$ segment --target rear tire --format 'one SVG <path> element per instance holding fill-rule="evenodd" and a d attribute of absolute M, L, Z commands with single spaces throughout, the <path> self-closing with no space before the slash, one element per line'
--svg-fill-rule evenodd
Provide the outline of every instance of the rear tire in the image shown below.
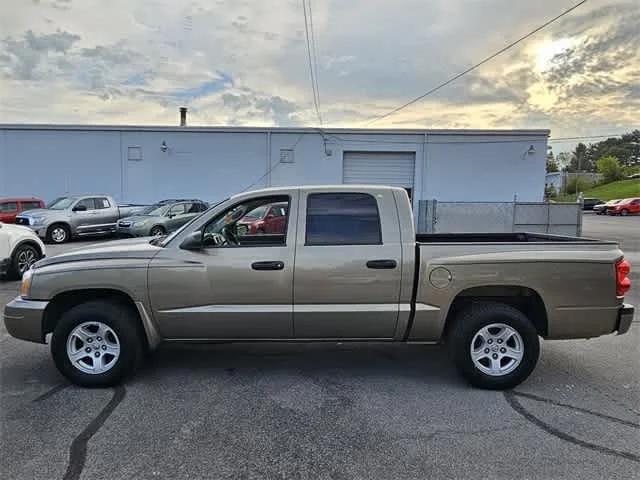
<path fill-rule="evenodd" d="M 137 319 L 134 312 L 125 305 L 116 302 L 104 300 L 94 300 L 77 305 L 63 313 L 54 330 L 51 343 L 51 351 L 56 367 L 68 380 L 77 385 L 85 387 L 108 387 L 118 384 L 127 376 L 133 373 L 143 357 L 144 345 Z"/>
<path fill-rule="evenodd" d="M 38 260 L 41 258 L 41 254 L 38 248 L 30 244 L 24 244 L 17 247 L 13 253 L 10 267 L 8 272 L 8 276 L 13 279 L 21 279 L 23 274 Z"/>
<path fill-rule="evenodd" d="M 55 224 L 50 226 L 47 230 L 46 237 L 46 241 L 49 243 L 62 244 L 70 240 L 70 231 L 69 227 L 63 224 Z"/>
<path fill-rule="evenodd" d="M 535 327 L 523 313 L 515 308 L 505 304 L 493 302 L 475 302 L 456 316 L 448 341 L 452 356 L 459 372 L 470 384 L 479 388 L 496 390 L 513 388 L 525 380 L 535 368 L 539 355 L 539 339 Z"/>

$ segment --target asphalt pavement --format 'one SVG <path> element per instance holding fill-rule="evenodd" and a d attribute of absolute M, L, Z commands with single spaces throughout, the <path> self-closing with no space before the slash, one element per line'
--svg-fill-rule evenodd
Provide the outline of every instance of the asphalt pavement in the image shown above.
<path fill-rule="evenodd" d="M 262 478 L 325 479 L 372 478 L 388 479 L 483 478 L 571 479 L 640 478 L 640 318 L 625 336 L 610 335 L 590 340 L 543 342 L 540 362 L 529 380 L 512 392 L 494 392 L 472 389 L 457 376 L 443 348 L 412 345 L 346 344 L 177 346 L 160 348 L 134 378 L 118 389 L 91 390 L 70 386 L 56 371 L 50 359 L 48 347 L 14 340 L 0 325 L 0 477 L 4 479 L 156 479 Z M 583 235 L 618 240 L 636 269 L 628 302 L 640 306 L 640 217 L 603 217 L 584 215 Z M 0 282 L 0 308 L 18 292 L 18 282 Z M 49 248 L 49 255 L 83 245 L 77 241 L 67 246 Z"/>

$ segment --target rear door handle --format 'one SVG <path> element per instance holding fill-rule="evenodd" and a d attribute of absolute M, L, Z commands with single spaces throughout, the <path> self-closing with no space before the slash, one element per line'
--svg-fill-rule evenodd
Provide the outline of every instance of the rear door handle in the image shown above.
<path fill-rule="evenodd" d="M 284 262 L 280 261 L 261 261 L 259 262 L 255 262 L 251 265 L 253 270 L 257 270 L 261 271 L 268 270 L 284 270 Z"/>
<path fill-rule="evenodd" d="M 395 269 L 398 263 L 394 260 L 389 260 L 385 259 L 383 260 L 371 260 L 366 263 L 367 268 L 374 269 Z"/>

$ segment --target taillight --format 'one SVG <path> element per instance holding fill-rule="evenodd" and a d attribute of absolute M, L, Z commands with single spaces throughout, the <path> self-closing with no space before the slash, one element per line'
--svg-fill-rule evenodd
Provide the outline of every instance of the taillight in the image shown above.
<path fill-rule="evenodd" d="M 624 259 L 620 259 L 616 264 L 616 296 L 624 296 L 626 292 L 630 291 L 631 286 L 631 282 L 628 276 L 631 270 L 631 266 L 629 262 Z"/>

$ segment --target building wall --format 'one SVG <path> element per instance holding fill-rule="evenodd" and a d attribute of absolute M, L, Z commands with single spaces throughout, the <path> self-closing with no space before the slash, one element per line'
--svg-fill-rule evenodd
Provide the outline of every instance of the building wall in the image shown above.
<path fill-rule="evenodd" d="M 434 198 L 441 201 L 512 201 L 515 194 L 520 201 L 542 201 L 545 178 L 546 132 L 533 132 L 524 136 L 504 133 L 480 134 L 466 131 L 446 132 L 393 133 L 388 131 L 359 133 L 332 131 L 321 134 L 312 130 L 296 131 L 281 129 L 229 129 L 223 130 L 116 127 L 70 128 L 0 127 L 0 195 L 37 195 L 49 200 L 66 193 L 104 193 L 113 195 L 120 202 L 148 202 L 171 197 L 196 197 L 208 201 L 218 201 L 244 189 L 302 184 L 323 184 L 342 183 L 343 152 L 415 152 L 414 200 Z M 294 163 L 280 163 L 281 149 L 294 149 Z M 129 146 L 141 153 L 141 160 L 130 159 Z M 535 153 L 526 153 L 533 144 Z M 164 141 L 167 151 L 160 149 Z"/>

